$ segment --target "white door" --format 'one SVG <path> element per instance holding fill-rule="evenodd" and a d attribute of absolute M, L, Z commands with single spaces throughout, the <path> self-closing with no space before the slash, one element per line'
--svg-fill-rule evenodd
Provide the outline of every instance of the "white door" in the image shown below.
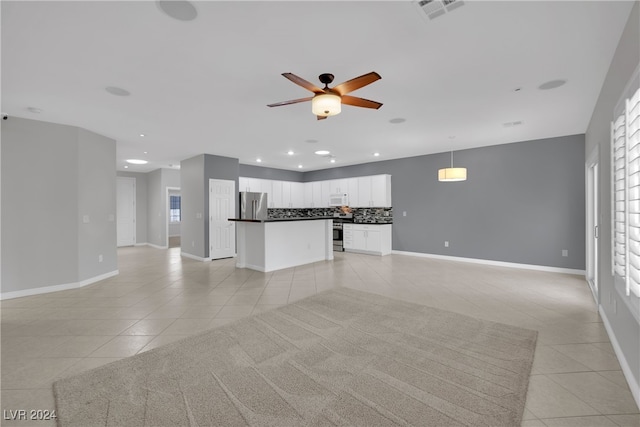
<path fill-rule="evenodd" d="M 117 177 L 117 246 L 133 246 L 136 242 L 135 232 L 136 212 L 135 201 L 136 195 L 135 178 L 125 177 Z"/>
<path fill-rule="evenodd" d="M 209 234 L 209 255 L 210 259 L 216 259 L 232 257 L 236 255 L 235 242 L 235 223 L 232 221 L 228 221 L 228 218 L 235 218 L 236 197 L 235 185 L 235 181 L 210 179 L 209 182 L 210 192 L 209 211 L 210 215 Z"/>

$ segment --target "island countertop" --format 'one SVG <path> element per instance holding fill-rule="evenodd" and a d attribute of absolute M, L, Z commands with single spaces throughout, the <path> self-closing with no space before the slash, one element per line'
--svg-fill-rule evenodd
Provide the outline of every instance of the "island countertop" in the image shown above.
<path fill-rule="evenodd" d="M 331 216 L 326 216 L 322 217 L 295 217 L 273 218 L 265 219 L 261 220 L 255 219 L 250 219 L 228 218 L 229 221 L 243 222 L 260 223 L 282 222 L 291 221 L 297 221 L 320 220 L 332 220 L 335 218 Z"/>
<path fill-rule="evenodd" d="M 259 223 L 271 223 L 278 222 L 297 221 L 320 220 L 331 220 L 344 223 L 351 224 L 378 225 L 392 225 L 394 222 L 366 222 L 349 219 L 346 220 L 338 217 L 328 216 L 320 216 L 316 217 L 295 217 L 273 218 L 262 220 L 231 218 L 227 219 L 230 221 L 240 222 Z"/>

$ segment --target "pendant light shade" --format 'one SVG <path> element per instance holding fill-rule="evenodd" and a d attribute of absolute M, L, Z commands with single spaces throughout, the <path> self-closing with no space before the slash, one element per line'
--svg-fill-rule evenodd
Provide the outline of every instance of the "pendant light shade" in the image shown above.
<path fill-rule="evenodd" d="M 465 181 L 467 178 L 467 169 L 458 167 L 459 168 L 453 168 L 453 152 L 451 152 L 451 167 L 447 168 L 439 169 L 438 174 L 438 180 L 442 182 L 448 182 Z"/>
<path fill-rule="evenodd" d="M 341 97 L 337 95 L 331 94 L 320 94 L 313 97 L 312 102 L 312 111 L 314 115 L 319 116 L 332 116 L 341 113 Z"/>

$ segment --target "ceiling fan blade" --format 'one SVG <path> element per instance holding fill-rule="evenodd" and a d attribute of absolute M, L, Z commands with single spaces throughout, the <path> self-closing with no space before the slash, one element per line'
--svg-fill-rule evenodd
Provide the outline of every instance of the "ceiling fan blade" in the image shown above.
<path fill-rule="evenodd" d="M 378 102 L 365 99 L 348 95 L 342 95 L 341 100 L 342 104 L 352 105 L 352 106 L 368 108 L 379 109 L 383 104 Z"/>
<path fill-rule="evenodd" d="M 291 73 L 282 73 L 283 76 L 298 85 L 312 92 L 317 93 L 323 93 L 324 91 L 311 83 Z"/>
<path fill-rule="evenodd" d="M 355 78 L 342 83 L 331 89 L 337 92 L 341 95 L 343 95 L 351 92 L 367 85 L 381 79 L 381 76 L 375 72 L 371 72 Z"/>
<path fill-rule="evenodd" d="M 329 116 L 322 116 L 318 115 L 317 118 L 317 120 L 323 120 L 327 118 Z"/>
<path fill-rule="evenodd" d="M 286 101 L 276 103 L 272 104 L 268 104 L 268 107 L 275 107 L 280 106 L 293 104 L 303 102 L 309 101 L 314 98 L 312 97 L 306 97 L 308 98 L 304 98 Z"/>

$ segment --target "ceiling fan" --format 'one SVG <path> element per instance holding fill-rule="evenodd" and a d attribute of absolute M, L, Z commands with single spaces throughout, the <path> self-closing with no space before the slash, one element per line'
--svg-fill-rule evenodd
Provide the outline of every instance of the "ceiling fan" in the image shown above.
<path fill-rule="evenodd" d="M 308 101 L 312 101 L 312 112 L 316 115 L 318 120 L 322 120 L 330 116 L 341 113 L 341 104 L 367 108 L 379 109 L 383 104 L 378 102 L 348 95 L 347 94 L 374 82 L 382 78 L 377 72 L 370 72 L 330 88 L 327 86 L 334 80 L 334 75 L 327 73 L 321 74 L 319 77 L 320 82 L 324 84 L 325 88 L 320 88 L 309 82 L 291 73 L 283 73 L 282 75 L 294 83 L 314 93 L 314 96 L 271 104 L 267 106 L 274 107 L 293 104 Z"/>

